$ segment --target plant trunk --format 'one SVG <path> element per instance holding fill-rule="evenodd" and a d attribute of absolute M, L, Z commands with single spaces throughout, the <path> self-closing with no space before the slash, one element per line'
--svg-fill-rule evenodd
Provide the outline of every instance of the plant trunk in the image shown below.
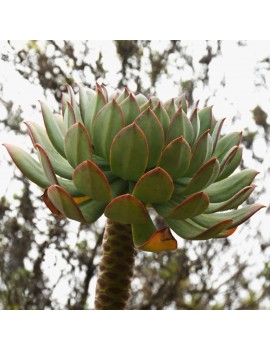
<path fill-rule="evenodd" d="M 99 267 L 99 273 L 97 282 L 95 302 L 95 309 L 100 310 L 121 310 L 125 309 L 129 298 L 131 280 L 133 273 L 135 251 L 132 237 L 131 226 L 127 224 L 123 224 L 112 221 L 108 219 L 106 225 L 103 239 L 102 254 L 101 261 Z"/>

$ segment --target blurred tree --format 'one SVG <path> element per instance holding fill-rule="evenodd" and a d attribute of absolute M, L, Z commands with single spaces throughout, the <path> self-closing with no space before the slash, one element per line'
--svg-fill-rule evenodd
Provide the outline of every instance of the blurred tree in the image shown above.
<path fill-rule="evenodd" d="M 102 221 L 90 226 L 76 225 L 65 220 L 53 217 L 43 205 L 44 211 L 38 211 L 36 189 L 30 185 L 16 170 L 13 177 L 21 189 L 19 195 L 15 193 L 13 202 L 3 196 L 0 202 L 0 308 L 6 309 L 83 309 L 91 307 L 91 285 L 94 284 L 102 237 L 103 227 Z M 156 254 L 156 259 L 152 260 L 149 253 L 137 252 L 133 286 L 133 293 L 129 303 L 129 309 L 256 309 L 265 307 L 265 302 L 270 296 L 270 269 L 268 263 L 259 271 L 250 275 L 250 262 L 238 253 L 230 254 L 232 247 L 229 238 L 215 242 L 192 243 L 181 241 L 179 251 Z M 168 41 L 163 49 L 157 49 L 154 42 L 147 40 L 120 40 L 113 43 L 119 62 L 118 81 L 116 87 L 121 88 L 127 84 L 144 93 L 154 94 L 160 80 L 165 77 L 173 79 L 179 91 L 185 90 L 190 105 L 194 104 L 194 92 L 199 83 L 207 86 L 209 79 L 209 67 L 217 55 L 222 55 L 222 42 L 205 42 L 205 53 L 199 61 L 203 74 L 195 72 L 193 59 L 181 41 Z M 66 90 L 65 83 L 73 84 L 78 78 L 84 85 L 89 86 L 96 80 L 107 82 L 108 72 L 105 67 L 102 51 L 95 53 L 92 49 L 93 42 L 50 41 L 30 41 L 19 51 L 12 42 L 8 42 L 8 49 L 2 53 L 1 60 L 12 63 L 17 72 L 32 84 L 43 88 L 45 93 L 54 97 L 56 102 L 60 103 L 62 91 Z M 10 133 L 22 134 L 21 125 L 21 108 L 13 101 L 6 101 L 0 96 L 1 103 L 7 114 L 0 118 L 0 126 Z M 259 230 L 255 239 L 260 248 L 260 255 L 269 255 L 270 244 L 265 242 Z M 244 142 L 252 151 L 254 140 L 257 136 L 257 132 L 251 132 L 247 129 L 244 135 Z M 188 68 L 192 74 L 190 79 L 172 78 L 171 66 L 181 73 Z M 254 120 L 260 126 L 266 126 L 266 114 L 260 121 Z M 226 260 L 226 254 L 230 256 L 230 262 Z"/>

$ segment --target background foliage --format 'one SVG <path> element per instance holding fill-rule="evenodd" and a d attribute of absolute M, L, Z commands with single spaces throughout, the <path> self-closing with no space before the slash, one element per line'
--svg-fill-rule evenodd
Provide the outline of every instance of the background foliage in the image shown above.
<path fill-rule="evenodd" d="M 102 239 L 104 219 L 92 225 L 82 225 L 53 217 L 42 202 L 37 187 L 29 184 L 13 166 L 8 166 L 10 179 L 0 200 L 0 309 L 85 309 L 93 307 L 93 297 Z M 211 86 L 215 63 L 223 54 L 223 42 L 199 42 L 201 49 L 196 57 L 192 55 L 188 44 L 177 40 L 159 43 L 147 40 L 117 41 L 108 43 L 56 41 L 30 41 L 23 43 L 1 42 L 0 67 L 13 67 L 13 74 L 28 82 L 29 90 L 21 91 L 24 100 L 32 88 L 58 110 L 62 92 L 66 90 L 65 84 L 70 83 L 76 91 L 75 81 L 81 82 L 86 86 L 93 87 L 95 80 L 107 83 L 114 88 L 128 85 L 131 90 L 150 95 L 160 92 L 168 80 L 179 93 L 185 91 L 190 105 L 194 104 L 200 93 L 204 96 L 201 105 L 208 103 L 218 94 Z M 180 240 L 178 252 L 153 254 L 138 251 L 129 309 L 255 309 L 270 308 L 270 268 L 269 264 L 270 242 L 269 230 L 266 223 L 268 215 L 264 219 L 257 217 L 243 226 L 232 238 L 198 243 Z M 258 104 L 253 105 L 248 117 L 235 109 L 230 123 L 241 122 L 244 129 L 243 143 L 247 149 L 242 166 L 260 169 L 262 173 L 252 200 L 262 198 L 265 204 L 269 205 L 266 185 L 269 180 L 269 162 L 266 157 L 269 146 L 269 129 L 266 110 Z M 11 136 L 19 143 L 31 148 L 21 120 L 40 114 L 34 99 L 26 111 L 18 99 L 7 99 L 5 92 L 7 81 L 0 81 L 0 117 L 1 139 L 9 140 Z M 263 94 L 269 87 L 270 57 L 261 57 L 254 67 L 254 85 Z M 221 91 L 226 88 L 226 75 L 218 83 Z M 6 169 L 9 157 L 3 156 L 1 160 L 1 168 Z M 250 44 L 238 41 L 237 46 L 240 50 Z"/>

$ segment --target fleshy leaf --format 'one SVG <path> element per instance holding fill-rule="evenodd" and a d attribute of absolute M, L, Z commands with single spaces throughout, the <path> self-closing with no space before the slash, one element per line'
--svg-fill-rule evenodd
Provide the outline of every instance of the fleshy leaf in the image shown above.
<path fill-rule="evenodd" d="M 8 144 L 4 144 L 4 145 L 9 153 L 9 154 L 16 165 L 25 176 L 30 180 L 39 186 L 44 189 L 50 185 L 50 183 L 44 173 L 42 168 L 38 162 L 29 155 L 29 154 L 19 147 L 14 145 Z"/>
<path fill-rule="evenodd" d="M 28 128 L 28 132 L 34 145 L 39 144 L 42 146 L 49 156 L 52 166 L 56 174 L 60 176 L 68 179 L 72 179 L 72 173 L 74 169 L 71 167 L 67 160 L 60 155 L 53 146 L 47 135 L 46 130 L 35 122 L 30 122 L 26 121 L 28 122 L 24 122 Z"/>
<path fill-rule="evenodd" d="M 237 147 L 236 146 L 237 150 L 233 156 L 226 165 L 218 177 L 217 180 L 218 181 L 222 180 L 230 176 L 240 164 L 242 159 L 242 153 L 243 149 L 241 147 Z"/>
<path fill-rule="evenodd" d="M 221 138 L 218 142 L 214 153 L 212 154 L 220 160 L 222 160 L 226 154 L 232 147 L 237 146 L 239 145 L 242 138 L 242 133 L 235 132 L 228 134 Z"/>
<path fill-rule="evenodd" d="M 133 196 L 129 194 L 125 194 L 117 197 L 112 200 L 107 206 L 104 212 L 105 216 L 111 219 L 111 220 L 126 224 L 141 224 L 146 223 L 148 217 L 148 213 L 146 209 L 142 203 L 138 199 Z"/>
<path fill-rule="evenodd" d="M 204 190 L 208 195 L 210 199 L 210 202 L 215 202 L 213 203 L 222 202 L 228 200 L 236 194 L 245 187 L 250 185 L 253 180 L 258 173 L 251 169 L 247 169 L 218 182 L 214 183 Z"/>
<path fill-rule="evenodd" d="M 232 235 L 237 229 L 239 227 L 233 227 L 235 228 L 228 229 L 221 233 L 216 236 L 216 238 L 227 238 L 227 237 Z"/>
<path fill-rule="evenodd" d="M 170 122 L 170 120 L 169 116 L 164 107 L 162 103 L 161 104 L 160 100 L 154 108 L 153 111 L 159 120 L 162 126 L 164 133 L 165 138 L 166 138 Z"/>
<path fill-rule="evenodd" d="M 190 194 L 196 192 L 197 192 L 206 188 L 215 180 L 218 175 L 219 171 L 219 163 L 217 159 L 218 158 L 213 158 L 207 162 L 202 166 L 199 169 L 192 178 L 183 192 L 185 194 Z"/>
<path fill-rule="evenodd" d="M 169 251 L 176 250 L 177 248 L 177 242 L 173 236 L 172 235 L 169 228 L 167 227 L 165 228 L 154 232 L 151 236 L 144 244 L 137 246 L 138 249 L 145 251 L 154 252 L 156 253 L 164 251 Z"/>
<path fill-rule="evenodd" d="M 173 231 L 181 237 L 188 240 L 206 240 L 217 236 L 229 227 L 233 220 L 225 220 L 215 225 L 211 226 L 210 225 L 206 228 L 199 225 L 190 219 L 182 220 L 166 219 L 167 222 Z"/>
<path fill-rule="evenodd" d="M 215 126 L 212 134 L 213 146 L 213 152 L 215 151 L 216 147 L 217 144 L 219 139 L 222 127 L 225 120 L 225 118 L 222 118 L 224 119 L 218 121 Z"/>
<path fill-rule="evenodd" d="M 180 96 L 179 99 L 179 105 L 181 105 L 184 112 L 187 113 L 188 108 L 188 104 L 185 94 L 184 94 Z"/>
<path fill-rule="evenodd" d="M 85 120 L 84 123 L 87 130 L 90 136 L 91 139 L 92 137 L 92 129 L 94 120 L 101 109 L 106 103 L 103 93 L 100 89 L 97 89 L 97 92 L 90 102 L 87 107 Z"/>
<path fill-rule="evenodd" d="M 117 133 L 124 127 L 124 115 L 118 103 L 114 99 L 108 103 L 99 113 L 96 118 L 93 127 L 93 141 L 95 146 L 95 150 L 97 154 L 108 160 L 110 159 L 110 150 L 112 142 Z"/>
<path fill-rule="evenodd" d="M 107 204 L 107 202 L 105 202 L 93 200 L 90 199 L 90 200 L 83 202 L 78 205 L 82 214 L 85 219 L 86 222 L 88 223 L 92 223 L 96 221 L 99 217 L 101 217 Z"/>
<path fill-rule="evenodd" d="M 75 168 L 82 162 L 89 159 L 92 159 L 92 148 L 89 136 L 87 131 L 85 127 L 82 123 L 78 122 L 70 127 L 66 135 L 65 140 L 65 151 L 67 159 L 71 165 Z"/>
<path fill-rule="evenodd" d="M 112 172 L 120 177 L 125 180 L 130 180 L 137 181 L 141 177 L 145 170 L 148 160 L 148 147 L 146 139 L 143 133 L 139 127 L 134 123 L 132 123 L 126 127 L 121 130 L 116 136 L 113 141 L 111 148 L 111 153 L 110 158 L 111 168 Z"/>
<path fill-rule="evenodd" d="M 246 200 L 247 200 L 253 191 L 256 185 L 253 185 L 245 187 L 236 194 L 227 200 L 219 203 L 211 203 L 205 213 L 213 213 L 219 211 L 224 211 L 236 208 L 240 205 Z"/>
<path fill-rule="evenodd" d="M 168 132 L 167 137 L 167 144 L 171 142 L 173 140 L 179 137 L 183 136 L 186 141 L 190 144 L 193 140 L 193 130 L 192 125 L 190 121 L 184 111 L 183 111 L 181 105 L 178 110 L 173 116 L 170 123 Z"/>
<path fill-rule="evenodd" d="M 240 209 L 228 211 L 223 213 L 202 214 L 198 216 L 193 218 L 193 221 L 197 223 L 202 226 L 206 227 L 210 225 L 214 225 L 221 221 L 229 219 L 233 220 L 233 222 L 229 225 L 227 229 L 237 226 L 248 220 L 249 218 L 259 210 L 265 206 L 257 204 L 252 204 L 254 205 L 248 205 Z"/>
<path fill-rule="evenodd" d="M 42 147 L 40 144 L 35 144 L 35 146 L 38 150 L 40 158 L 40 160 L 44 173 L 46 176 L 50 184 L 58 184 L 58 182 L 52 166 L 49 158 L 46 152 Z"/>
<path fill-rule="evenodd" d="M 147 97 L 142 94 L 139 94 L 135 96 L 135 97 L 137 101 L 139 106 L 141 106 L 147 102 Z"/>
<path fill-rule="evenodd" d="M 51 185 L 48 189 L 47 193 L 49 198 L 53 205 L 59 212 L 63 214 L 67 217 L 74 220 L 81 222 L 85 222 L 85 220 L 78 206 L 74 200 L 69 194 L 69 193 L 59 186 L 57 185 Z"/>
<path fill-rule="evenodd" d="M 198 169 L 200 167 L 207 161 L 208 161 L 211 156 L 212 152 L 212 140 L 208 130 L 207 130 L 200 136 L 195 145 L 194 148 L 191 159 L 190 166 L 187 173 L 187 176 L 193 175 Z"/>
<path fill-rule="evenodd" d="M 54 117 L 52 112 L 48 106 L 44 103 L 40 102 L 45 126 L 47 131 L 48 136 L 51 142 L 57 151 L 64 157 L 65 157 L 64 144 L 64 137 L 60 128 Z"/>
<path fill-rule="evenodd" d="M 164 103 L 164 106 L 167 112 L 170 119 L 171 119 L 176 112 L 177 110 L 177 106 L 175 102 L 175 99 L 173 98 L 169 100 Z"/>
<path fill-rule="evenodd" d="M 67 106 L 65 110 L 64 117 L 64 124 L 65 134 L 69 128 L 74 124 L 76 123 L 76 119 L 74 110 L 72 106 L 69 102 L 67 102 Z"/>
<path fill-rule="evenodd" d="M 148 100 L 142 105 L 140 107 L 141 112 L 142 112 L 148 109 L 148 108 L 153 109 L 155 105 L 151 97 L 149 100 Z"/>
<path fill-rule="evenodd" d="M 140 106 L 146 103 L 148 99 L 142 94 L 139 94 L 135 96 L 137 102 L 139 106 Z"/>
<path fill-rule="evenodd" d="M 204 133 L 207 129 L 211 130 L 212 124 L 212 106 L 208 106 L 198 111 L 198 115 L 200 120 L 200 135 Z"/>
<path fill-rule="evenodd" d="M 161 168 L 158 167 L 146 173 L 140 178 L 135 187 L 133 193 L 134 196 L 146 204 L 151 203 L 162 203 L 170 199 L 172 195 L 174 189 L 173 182 L 169 174 Z"/>
<path fill-rule="evenodd" d="M 147 168 L 150 168 L 156 165 L 158 160 L 160 157 L 162 150 L 164 146 L 164 133 L 161 124 L 156 116 L 152 110 L 148 108 L 138 116 L 135 120 L 135 122 L 143 132 L 147 142 L 148 146 L 148 161 Z"/>
<path fill-rule="evenodd" d="M 193 144 L 197 140 L 200 134 L 200 119 L 198 113 L 198 108 L 196 105 L 191 115 L 190 119 L 193 129 L 194 134 L 193 139 Z"/>
<path fill-rule="evenodd" d="M 73 174 L 73 180 L 76 187 L 79 190 L 84 194 L 87 195 L 95 200 L 107 202 L 111 200 L 112 195 L 109 183 L 106 177 L 99 167 L 94 163 L 88 160 L 78 165 Z"/>
<path fill-rule="evenodd" d="M 90 100 L 86 92 L 86 91 L 82 86 L 77 84 L 79 88 L 79 99 L 80 105 L 79 103 L 80 109 L 80 111 L 83 122 L 84 121 L 86 120 L 87 107 L 90 102 L 91 98 Z M 95 93 L 93 90 L 93 95 L 94 97 Z"/>
<path fill-rule="evenodd" d="M 77 103 L 76 100 L 74 92 L 71 86 L 67 84 L 66 83 L 69 92 L 71 104 L 74 112 L 76 121 L 79 122 L 83 122 L 81 115 L 81 113 Z"/>
<path fill-rule="evenodd" d="M 118 103 L 119 104 L 123 101 L 128 97 L 129 97 L 130 93 L 128 89 L 126 87 L 123 92 L 117 97 L 116 96 L 116 100 Z"/>
<path fill-rule="evenodd" d="M 62 93 L 61 105 L 62 111 L 62 115 L 64 116 L 67 105 L 67 101 L 68 102 L 70 103 L 70 99 L 69 94 L 65 93 Z"/>
<path fill-rule="evenodd" d="M 167 218 L 170 218 L 180 220 L 193 217 L 198 215 L 204 212 L 207 208 L 209 204 L 209 198 L 205 193 L 201 192 L 200 192 L 191 195 L 182 202 L 170 212 L 167 216 Z"/>
<path fill-rule="evenodd" d="M 137 245 L 137 247 L 144 244 L 146 242 L 151 238 L 152 234 L 156 232 L 156 229 L 154 224 L 148 213 L 147 213 L 145 221 L 145 223 L 141 224 L 132 224 L 132 230 L 133 240 L 136 247 Z"/>
<path fill-rule="evenodd" d="M 134 122 L 135 118 L 140 114 L 140 108 L 133 94 L 129 94 L 129 96 L 119 104 L 124 114 L 125 118 L 125 126 L 127 126 Z"/>
<path fill-rule="evenodd" d="M 42 200 L 51 212 L 55 215 L 62 217 L 64 217 L 64 216 L 53 204 L 50 200 L 48 196 L 48 188 L 46 188 L 42 196 L 41 197 Z"/>
<path fill-rule="evenodd" d="M 184 137 L 179 137 L 174 140 L 167 145 L 163 151 L 159 161 L 158 160 L 158 165 L 167 171 L 173 179 L 177 179 L 186 173 L 187 169 L 189 168 L 191 156 L 191 152 L 190 148 L 188 144 L 183 138 Z"/>

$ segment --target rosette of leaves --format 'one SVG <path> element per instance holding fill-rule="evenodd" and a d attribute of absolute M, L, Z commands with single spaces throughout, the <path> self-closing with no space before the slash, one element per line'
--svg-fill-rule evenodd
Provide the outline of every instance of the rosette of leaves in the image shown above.
<path fill-rule="evenodd" d="M 95 90 L 79 87 L 79 97 L 77 98 L 72 88 L 68 86 L 69 94 L 63 93 L 61 114 L 53 113 L 45 103 L 41 101 L 41 106 L 45 128 L 34 122 L 25 122 L 38 156 L 38 160 L 17 146 L 5 144 L 12 159 L 25 176 L 44 189 L 43 199 L 45 203 L 54 214 L 84 223 L 92 223 L 104 214 L 109 220 L 104 234 L 103 257 L 101 261 L 96 308 L 124 308 L 128 295 L 128 288 L 132 271 L 134 247 L 148 251 L 156 252 L 176 249 L 177 243 L 172 234 L 170 229 L 184 239 L 193 240 L 220 239 L 231 235 L 237 227 L 248 219 L 263 206 L 255 204 L 238 207 L 247 200 L 254 189 L 252 182 L 257 173 L 254 169 L 247 169 L 234 173 L 241 161 L 243 149 L 239 146 L 242 134 L 236 131 L 221 136 L 221 129 L 225 119 L 217 121 L 213 116 L 211 107 L 198 108 L 198 104 L 188 113 L 188 105 L 184 95 L 171 99 L 164 103 L 156 97 L 148 98 L 141 94 L 133 94 L 127 88 L 123 91 L 115 90 L 110 96 L 105 86 L 97 83 Z M 153 210 L 164 219 L 165 228 L 156 228 L 148 212 Z"/>

